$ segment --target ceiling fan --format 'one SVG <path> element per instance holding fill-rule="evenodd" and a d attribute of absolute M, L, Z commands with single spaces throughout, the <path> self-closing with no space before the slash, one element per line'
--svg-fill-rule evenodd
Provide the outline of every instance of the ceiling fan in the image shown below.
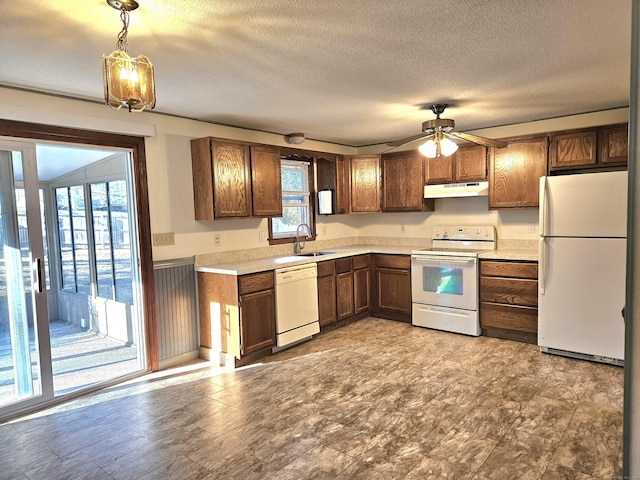
<path fill-rule="evenodd" d="M 427 141 L 418 148 L 427 157 L 433 158 L 441 156 L 448 156 L 454 153 L 458 148 L 453 139 L 459 139 L 490 147 L 503 148 L 507 146 L 507 143 L 499 140 L 495 140 L 467 133 L 459 132 L 455 132 L 455 122 L 451 119 L 443 119 L 439 117 L 444 111 L 448 104 L 435 104 L 428 106 L 436 116 L 435 119 L 425 121 L 422 125 L 422 131 L 423 133 L 387 143 L 388 146 L 395 147 L 423 138 L 427 138 Z"/>

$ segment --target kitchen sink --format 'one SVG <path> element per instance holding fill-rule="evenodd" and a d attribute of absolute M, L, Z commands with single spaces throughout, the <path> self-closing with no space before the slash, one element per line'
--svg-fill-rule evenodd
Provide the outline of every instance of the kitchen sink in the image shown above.
<path fill-rule="evenodd" d="M 332 254 L 336 253 L 337 252 L 325 251 L 319 251 L 315 252 L 303 253 L 298 254 L 298 256 L 309 257 L 314 257 Z"/>

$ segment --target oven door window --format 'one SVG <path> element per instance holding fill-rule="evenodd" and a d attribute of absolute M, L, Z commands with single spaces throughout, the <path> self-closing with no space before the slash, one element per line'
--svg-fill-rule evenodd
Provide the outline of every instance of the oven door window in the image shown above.
<path fill-rule="evenodd" d="M 464 295 L 463 269 L 458 267 L 452 267 L 424 266 L 422 269 L 422 274 L 423 291 L 435 293 L 440 293 L 456 295 Z"/>

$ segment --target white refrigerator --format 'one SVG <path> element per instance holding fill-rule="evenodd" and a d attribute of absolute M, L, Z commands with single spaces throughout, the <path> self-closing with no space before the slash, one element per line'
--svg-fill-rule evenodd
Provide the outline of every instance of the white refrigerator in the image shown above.
<path fill-rule="evenodd" d="M 627 172 L 619 171 L 544 177 L 540 178 L 540 218 L 538 315 L 539 319 L 538 342 L 544 351 L 561 354 L 576 354 L 611 364 L 624 359 L 624 320 L 621 314 L 625 301 L 627 184 Z"/>

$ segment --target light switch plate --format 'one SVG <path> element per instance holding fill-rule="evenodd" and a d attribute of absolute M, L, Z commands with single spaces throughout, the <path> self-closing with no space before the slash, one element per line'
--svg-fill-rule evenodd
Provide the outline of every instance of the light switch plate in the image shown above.
<path fill-rule="evenodd" d="M 268 232 L 262 231 L 260 231 L 259 234 L 259 241 L 262 242 L 266 242 L 268 239 Z"/>
<path fill-rule="evenodd" d="M 166 233 L 159 233 L 153 234 L 152 241 L 153 239 L 153 246 L 170 246 L 175 244 L 174 232 L 168 232 Z"/>

